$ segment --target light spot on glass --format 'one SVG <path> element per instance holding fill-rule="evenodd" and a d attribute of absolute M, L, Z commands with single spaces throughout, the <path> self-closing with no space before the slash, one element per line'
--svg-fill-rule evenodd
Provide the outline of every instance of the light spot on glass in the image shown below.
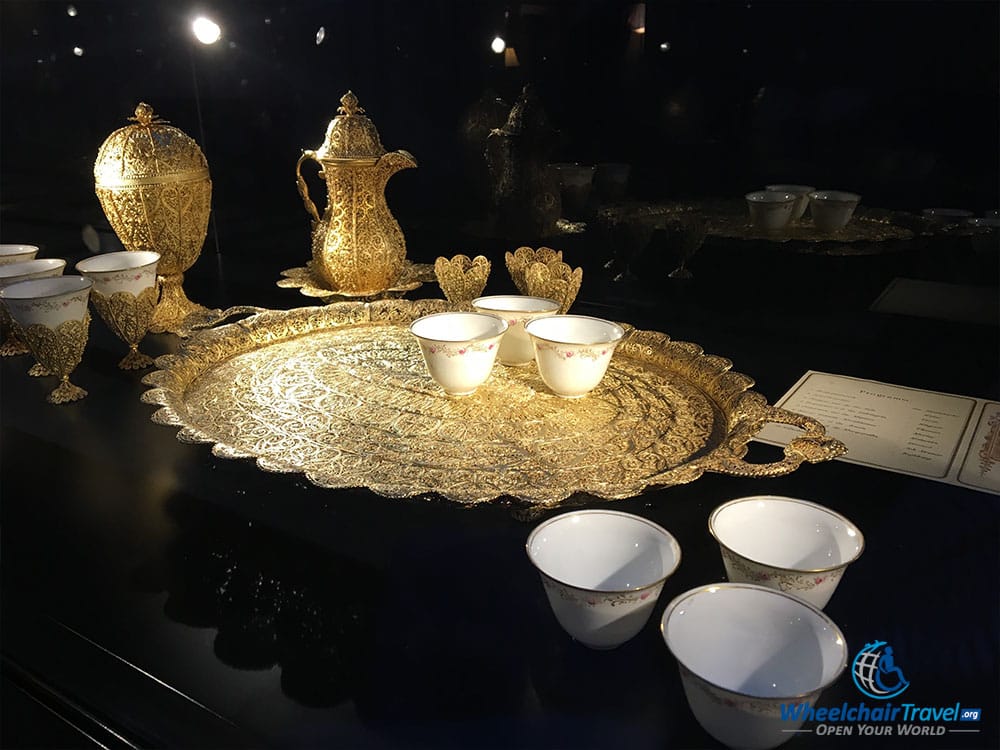
<path fill-rule="evenodd" d="M 213 44 L 218 41 L 221 36 L 221 28 L 215 21 L 201 15 L 192 22 L 192 31 L 197 40 L 203 44 L 208 45 Z"/>
<path fill-rule="evenodd" d="M 504 39 L 497 35 L 493 40 L 491 44 L 491 48 L 494 53 L 500 54 L 504 51 L 506 47 L 506 43 Z"/>
<path fill-rule="evenodd" d="M 71 17 L 76 17 L 78 13 L 77 8 L 73 5 L 69 5 L 67 8 L 67 15 Z"/>
<path fill-rule="evenodd" d="M 318 47 L 324 41 L 326 33 L 324 28 L 326 27 L 320 26 L 317 31 L 315 37 L 315 43 Z"/>
<path fill-rule="evenodd" d="M 84 48 L 77 46 L 76 45 L 73 49 L 73 54 L 78 57 L 79 57 L 83 56 L 84 52 Z"/>

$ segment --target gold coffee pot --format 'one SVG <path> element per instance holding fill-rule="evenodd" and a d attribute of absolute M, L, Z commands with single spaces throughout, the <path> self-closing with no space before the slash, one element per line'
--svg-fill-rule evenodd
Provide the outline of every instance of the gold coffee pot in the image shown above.
<path fill-rule="evenodd" d="M 406 254 L 404 234 L 386 204 L 384 190 L 389 178 L 399 170 L 418 166 L 413 156 L 404 150 L 386 153 L 374 124 L 365 116 L 356 96 L 349 90 L 340 100 L 339 114 L 329 124 L 323 144 L 317 151 L 304 150 L 296 165 L 297 186 L 307 211 L 312 218 L 312 270 L 329 290 L 359 296 L 379 293 L 394 286 L 404 272 Z M 301 172 L 302 163 L 310 158 L 320 165 L 319 175 L 325 179 L 328 201 L 324 215 L 320 217 Z"/>

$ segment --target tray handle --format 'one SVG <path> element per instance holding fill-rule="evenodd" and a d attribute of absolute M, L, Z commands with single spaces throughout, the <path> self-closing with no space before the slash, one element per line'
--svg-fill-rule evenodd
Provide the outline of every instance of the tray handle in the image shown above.
<path fill-rule="evenodd" d="M 804 434 L 791 440 L 784 448 L 784 458 L 778 461 L 758 464 L 744 461 L 741 454 L 731 451 L 718 451 L 706 469 L 714 472 L 747 477 L 773 477 L 786 475 L 799 467 L 803 462 L 816 463 L 834 459 L 846 453 L 847 449 L 843 442 L 827 435 L 825 426 L 813 418 L 773 406 L 767 406 L 761 426 L 769 422 L 794 426 L 803 430 Z"/>

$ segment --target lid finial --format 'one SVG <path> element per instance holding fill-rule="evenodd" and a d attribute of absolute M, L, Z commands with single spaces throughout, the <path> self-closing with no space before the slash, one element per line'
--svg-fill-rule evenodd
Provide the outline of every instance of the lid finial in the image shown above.
<path fill-rule="evenodd" d="M 341 106 L 337 113 L 352 116 L 360 113 L 364 113 L 364 109 L 358 106 L 359 103 L 357 98 L 350 89 L 346 94 L 340 98 Z"/>

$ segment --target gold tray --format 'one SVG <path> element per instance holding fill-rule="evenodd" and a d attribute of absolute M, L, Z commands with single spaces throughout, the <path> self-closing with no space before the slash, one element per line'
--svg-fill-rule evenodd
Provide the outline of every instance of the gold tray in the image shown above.
<path fill-rule="evenodd" d="M 181 427 L 180 441 L 212 444 L 215 456 L 255 459 L 261 470 L 304 473 L 315 485 L 333 488 L 365 487 L 387 497 L 410 497 L 433 493 L 465 505 L 505 498 L 536 508 L 556 505 L 578 492 L 609 499 L 633 496 L 649 486 L 688 483 L 708 471 L 752 477 L 776 476 L 791 472 L 803 462 L 830 460 L 846 451 L 816 420 L 769 406 L 746 375 L 731 372 L 729 360 L 704 354 L 695 344 L 672 341 L 667 335 L 628 327 L 602 384 L 583 400 L 564 400 L 548 392 L 533 366 L 514 368 L 497 364 L 489 380 L 468 398 L 450 398 L 430 379 L 408 323 L 422 315 L 456 308 L 444 300 L 385 300 L 368 303 L 348 302 L 283 311 L 263 311 L 244 320 L 194 334 L 177 354 L 157 358 L 158 371 L 146 375 L 143 401 L 163 406 L 152 416 L 153 422 Z M 767 421 L 796 425 L 806 432 L 786 445 L 783 460 L 760 465 L 743 462 L 749 441 Z"/>

